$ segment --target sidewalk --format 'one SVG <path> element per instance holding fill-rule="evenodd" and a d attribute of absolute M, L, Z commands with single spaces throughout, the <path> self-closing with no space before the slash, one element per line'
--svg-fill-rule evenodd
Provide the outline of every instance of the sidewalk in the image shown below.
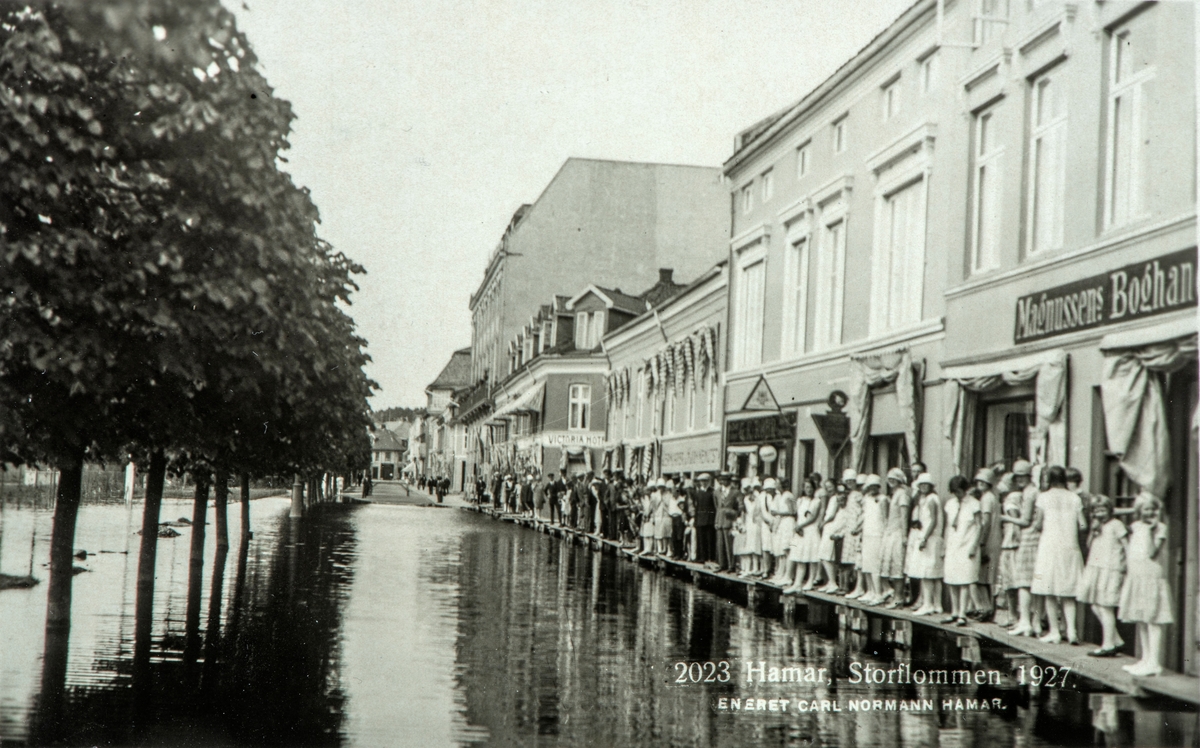
<path fill-rule="evenodd" d="M 452 493 L 445 496 L 442 504 L 438 504 L 435 496 L 413 485 L 409 485 L 396 481 L 381 481 L 373 483 L 371 494 L 364 498 L 357 492 L 351 492 L 344 494 L 357 501 L 382 504 L 419 506 L 441 506 L 459 508 L 464 508 L 472 506 L 463 493 Z"/>

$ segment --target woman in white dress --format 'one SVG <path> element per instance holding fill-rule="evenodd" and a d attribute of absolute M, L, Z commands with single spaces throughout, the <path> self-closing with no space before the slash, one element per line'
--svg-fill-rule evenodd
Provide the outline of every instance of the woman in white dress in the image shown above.
<path fill-rule="evenodd" d="M 965 626 L 968 622 L 966 617 L 972 585 L 978 582 L 981 558 L 980 539 L 981 529 L 981 502 L 967 491 L 971 486 L 965 476 L 957 475 L 951 478 L 948 486 L 950 494 L 944 505 L 945 525 L 945 553 L 943 582 L 950 588 L 952 613 L 941 622 Z"/>
<path fill-rule="evenodd" d="M 1060 466 L 1051 466 L 1045 471 L 1048 489 L 1036 496 L 1034 525 L 1040 533 L 1034 565 L 1030 594 L 1045 596 L 1049 631 L 1041 640 L 1050 643 L 1062 642 L 1064 635 L 1069 643 L 1077 644 L 1075 591 L 1083 568 L 1083 560 L 1078 541 L 1078 532 L 1087 528 L 1081 499 L 1078 494 L 1067 489 L 1066 470 Z M 1064 631 L 1060 629 L 1058 613 L 1061 607 Z"/>
<path fill-rule="evenodd" d="M 943 515 L 940 497 L 934 491 L 934 483 L 930 473 L 921 473 L 916 480 L 918 494 L 913 503 L 912 518 L 907 546 L 905 572 L 910 579 L 920 580 L 920 598 L 918 608 L 913 612 L 917 615 L 942 614 L 941 586 L 944 554 Z"/>
<path fill-rule="evenodd" d="M 761 486 L 756 479 L 752 479 L 749 490 L 744 496 L 745 542 L 743 549 L 747 559 L 747 568 L 742 575 L 752 577 L 761 575 L 761 568 L 763 512 L 763 495 L 759 490 Z"/>
<path fill-rule="evenodd" d="M 860 569 L 866 581 L 867 593 L 860 599 L 867 604 L 878 604 L 883 598 L 883 594 L 880 576 L 882 565 L 882 539 L 887 516 L 887 509 L 889 497 L 882 493 L 883 485 L 880 475 L 870 474 L 864 482 L 862 541 Z"/>
<path fill-rule="evenodd" d="M 819 524 L 822 508 L 822 501 L 817 495 L 817 484 L 811 477 L 804 482 L 801 496 L 796 503 L 796 519 L 789 559 L 795 566 L 792 576 L 793 582 L 786 592 L 793 595 L 815 586 L 819 565 L 816 552 L 816 546 L 820 535 Z"/>
<path fill-rule="evenodd" d="M 784 491 L 776 499 L 775 511 L 777 518 L 777 525 L 773 538 L 773 552 L 775 557 L 776 571 L 772 581 L 777 584 L 788 586 L 791 582 L 793 570 L 789 561 L 790 556 L 791 542 L 795 536 L 796 516 L 796 501 L 791 491 Z"/>

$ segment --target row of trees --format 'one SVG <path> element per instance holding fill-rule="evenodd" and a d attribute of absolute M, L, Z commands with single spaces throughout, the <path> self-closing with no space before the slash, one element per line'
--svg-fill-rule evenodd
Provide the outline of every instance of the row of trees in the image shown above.
<path fill-rule="evenodd" d="M 217 490 L 219 541 L 224 527 L 223 502 L 230 476 L 298 474 L 343 473 L 362 467 L 369 453 L 367 398 L 373 386 L 362 370 L 368 358 L 345 309 L 361 268 L 317 236 L 318 209 L 281 167 L 293 116 L 289 103 L 274 96 L 233 16 L 218 0 L 35 0 L 0 6 L 0 462 L 52 464 L 61 471 L 51 547 L 50 625 L 68 621 L 70 575 L 57 591 L 55 569 L 69 569 L 83 462 L 135 459 L 147 475 L 142 564 L 153 582 L 153 545 L 165 472 L 189 472 L 196 476 L 198 511 L 210 484 Z"/>

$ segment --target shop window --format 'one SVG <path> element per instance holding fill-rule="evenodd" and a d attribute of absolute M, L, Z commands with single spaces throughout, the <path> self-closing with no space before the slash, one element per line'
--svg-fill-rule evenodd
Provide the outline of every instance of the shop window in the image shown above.
<path fill-rule="evenodd" d="M 799 469 L 797 473 L 797 482 L 802 479 L 812 474 L 814 469 L 815 453 L 815 440 L 811 439 L 803 439 L 798 441 L 799 447 Z"/>
<path fill-rule="evenodd" d="M 1067 120 L 1066 99 L 1059 67 L 1034 79 L 1031 84 L 1029 160 L 1028 236 L 1027 243 L 1029 255 L 1060 248 L 1063 243 L 1064 193 Z"/>
<path fill-rule="evenodd" d="M 590 385 L 574 384 L 569 386 L 569 430 L 588 430 L 590 422 Z"/>
<path fill-rule="evenodd" d="M 974 454 L 975 466 L 995 465 L 1001 461 L 1008 468 L 1018 459 L 1030 459 L 1030 430 L 1035 426 L 1036 418 L 1033 396 L 981 402 L 977 413 Z"/>
<path fill-rule="evenodd" d="M 1109 37 L 1107 88 L 1107 128 L 1105 186 L 1105 227 L 1118 227 L 1140 217 L 1145 213 L 1145 172 L 1149 140 L 1146 136 L 1147 95 L 1155 75 L 1153 61 L 1156 56 L 1155 35 L 1149 25 L 1154 19 L 1144 12 L 1112 31 Z"/>
<path fill-rule="evenodd" d="M 909 461 L 903 433 L 871 436 L 868 443 L 868 465 L 871 473 L 883 476 L 893 467 L 907 467 Z"/>

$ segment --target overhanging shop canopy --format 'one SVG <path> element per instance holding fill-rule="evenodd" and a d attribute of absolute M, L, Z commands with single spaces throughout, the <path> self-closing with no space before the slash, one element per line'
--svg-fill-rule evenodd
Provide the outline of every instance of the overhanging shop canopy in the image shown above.
<path fill-rule="evenodd" d="M 973 425 L 976 398 L 970 394 L 989 392 L 1003 386 L 1035 381 L 1035 400 L 1036 420 L 1032 448 L 1034 461 L 1043 464 L 1066 464 L 1066 423 L 1065 414 L 1067 354 L 1061 348 L 1029 355 L 985 363 L 948 367 L 942 370 L 946 381 L 945 400 L 945 437 L 950 441 L 954 464 L 960 473 L 969 474 L 975 466 L 966 464 L 964 443 Z"/>
<path fill-rule="evenodd" d="M 534 386 L 514 400 L 498 409 L 490 418 L 495 419 L 513 415 L 518 412 L 542 412 L 545 390 L 545 383 L 543 382 Z"/>

